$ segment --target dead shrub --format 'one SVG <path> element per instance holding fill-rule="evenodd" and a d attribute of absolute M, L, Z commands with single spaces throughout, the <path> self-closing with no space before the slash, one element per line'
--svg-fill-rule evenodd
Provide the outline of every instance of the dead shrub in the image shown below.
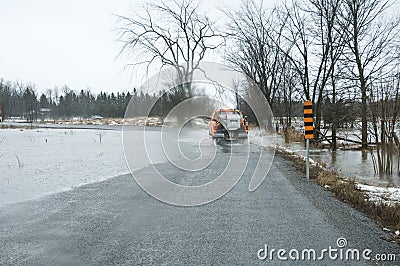
<path fill-rule="evenodd" d="M 301 133 L 295 130 L 294 128 L 290 127 L 286 127 L 284 130 L 283 135 L 284 133 L 285 142 L 289 143 L 292 142 L 303 142 L 304 144 L 304 135 Z"/>

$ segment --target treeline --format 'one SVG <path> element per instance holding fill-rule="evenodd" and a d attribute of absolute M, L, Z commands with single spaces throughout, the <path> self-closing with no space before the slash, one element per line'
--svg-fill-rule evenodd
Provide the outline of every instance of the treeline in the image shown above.
<path fill-rule="evenodd" d="M 165 116 L 173 107 L 178 102 L 172 94 L 161 96 L 162 92 L 151 95 L 135 89 L 131 92 L 102 92 L 95 94 L 88 89 L 78 91 L 65 86 L 61 88 L 48 89 L 45 93 L 38 93 L 35 85 L 6 81 L 0 78 L 0 107 L 2 111 L 2 115 L 4 119 L 15 117 L 26 119 L 28 121 L 35 121 L 46 118 L 57 119 L 69 119 L 75 117 L 84 118 L 90 118 L 94 116 L 109 117 L 117 118 L 124 117 L 125 111 L 129 101 L 134 100 L 134 105 L 133 116 L 147 116 L 152 104 L 157 102 L 150 114 L 152 116 Z"/>
<path fill-rule="evenodd" d="M 17 117 L 25 119 L 28 121 L 34 121 L 46 118 L 57 119 L 69 119 L 75 117 L 84 118 L 89 118 L 96 116 L 118 118 L 124 117 L 126 108 L 130 100 L 133 99 L 133 116 L 148 116 L 147 112 L 151 109 L 150 116 L 166 116 L 174 106 L 189 97 L 177 93 L 173 90 L 168 93 L 164 91 L 151 95 L 135 89 L 131 92 L 102 92 L 95 94 L 88 90 L 82 90 L 78 91 L 65 86 L 61 88 L 48 89 L 45 93 L 38 93 L 35 85 L 6 81 L 0 78 L 0 107 L 3 112 L 3 118 Z M 334 106 L 328 97 L 323 103 L 324 123 L 328 124 L 332 123 L 332 110 L 339 105 L 336 116 L 342 118 L 337 121 L 340 126 L 353 123 L 355 118 L 353 114 L 359 108 L 357 102 L 340 100 Z M 275 117 L 279 117 L 282 123 L 291 123 L 292 117 L 302 117 L 303 108 L 303 102 L 300 100 L 290 102 L 278 101 L 272 106 Z M 252 118 L 252 111 L 243 100 L 240 107 L 244 114 L 248 115 L 251 121 L 257 120 Z M 291 110 L 289 116 L 287 110 Z"/>

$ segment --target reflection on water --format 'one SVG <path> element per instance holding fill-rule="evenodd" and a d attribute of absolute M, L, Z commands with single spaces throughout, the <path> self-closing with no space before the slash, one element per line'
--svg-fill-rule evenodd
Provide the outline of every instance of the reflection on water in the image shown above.
<path fill-rule="evenodd" d="M 368 154 L 370 154 L 370 152 L 365 150 L 362 150 L 361 153 L 361 157 L 363 162 L 367 161 L 368 157 Z"/>
<path fill-rule="evenodd" d="M 327 168 L 332 170 L 336 170 L 349 177 L 353 177 L 362 182 L 366 182 L 373 185 L 384 185 L 388 184 L 398 186 L 400 186 L 400 178 L 397 174 L 397 157 L 393 156 L 394 167 L 392 176 L 384 175 L 375 175 L 373 163 L 370 151 L 348 150 L 338 150 L 334 152 L 327 149 L 310 149 L 310 158 L 317 161 L 325 163 Z M 299 154 L 306 155 L 304 144 L 298 143 L 281 143 L 281 145 L 290 149 Z M 374 155 L 376 159 L 376 153 L 374 150 Z"/>

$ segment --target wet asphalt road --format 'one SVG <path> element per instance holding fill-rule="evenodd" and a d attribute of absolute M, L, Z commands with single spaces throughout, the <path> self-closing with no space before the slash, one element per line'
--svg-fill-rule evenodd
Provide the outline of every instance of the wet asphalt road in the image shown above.
<path fill-rule="evenodd" d="M 108 265 L 116 264 L 133 265 L 149 264 L 162 265 L 243 265 L 292 264 L 293 261 L 280 261 L 275 257 L 260 261 L 256 253 L 267 244 L 270 249 L 314 249 L 319 251 L 330 246 L 336 248 L 336 240 L 341 237 L 347 238 L 348 248 L 370 249 L 375 253 L 397 253 L 397 264 L 400 259 L 398 246 L 383 240 L 388 236 L 368 218 L 336 199 L 313 182 L 305 180 L 293 166 L 277 155 L 267 178 L 254 193 L 247 190 L 257 153 L 252 151 L 248 168 L 240 181 L 232 191 L 213 203 L 195 207 L 177 207 L 165 204 L 149 196 L 135 183 L 130 175 L 121 176 L 102 182 L 87 185 L 65 192 L 56 194 L 37 200 L 7 205 L 0 208 L 0 265 L 16 264 L 27 265 Z M 221 164 L 216 163 L 201 176 L 178 170 L 168 164 L 157 164 L 158 171 L 166 173 L 171 181 L 184 184 L 195 184 L 201 178 L 210 178 L 212 173 L 222 171 L 224 154 L 219 152 Z M 354 265 L 355 261 L 329 260 L 327 254 L 324 261 L 301 261 L 296 263 L 306 265 L 318 264 L 325 265 Z M 376 265 L 376 261 L 360 261 L 360 264 Z M 137 172 L 146 174 L 148 167 Z M 394 261 L 384 265 L 397 265 Z"/>

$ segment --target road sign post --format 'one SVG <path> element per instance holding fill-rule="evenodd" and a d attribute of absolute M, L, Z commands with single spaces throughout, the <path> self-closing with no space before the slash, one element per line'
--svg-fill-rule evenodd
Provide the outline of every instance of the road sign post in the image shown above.
<path fill-rule="evenodd" d="M 309 172 L 310 174 L 309 165 L 309 140 L 314 138 L 313 129 L 313 119 L 312 102 L 310 101 L 305 101 L 304 104 L 304 134 L 306 141 L 306 175 L 307 179 L 310 179 Z"/>
<path fill-rule="evenodd" d="M 309 179 L 310 179 L 309 172 L 310 172 L 309 169 L 309 139 L 306 139 L 306 178 Z"/>

